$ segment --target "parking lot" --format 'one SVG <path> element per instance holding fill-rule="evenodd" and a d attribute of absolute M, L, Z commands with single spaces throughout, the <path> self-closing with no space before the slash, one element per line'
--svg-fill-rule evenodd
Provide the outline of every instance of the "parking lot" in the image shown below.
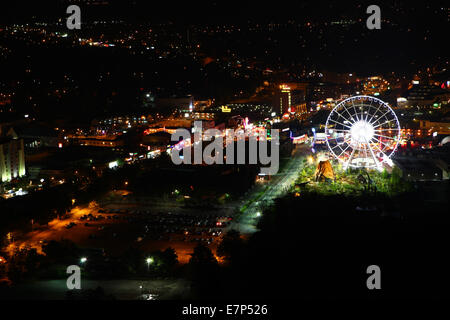
<path fill-rule="evenodd" d="M 16 245 L 30 245 L 40 250 L 42 245 L 51 240 L 69 239 L 82 248 L 92 248 L 101 249 L 113 255 L 120 254 L 131 247 L 136 247 L 146 251 L 163 250 L 170 246 L 175 249 L 181 263 L 187 263 L 194 248 L 199 242 L 207 245 L 215 252 L 217 244 L 225 229 L 233 220 L 231 215 L 225 210 L 202 210 L 180 206 L 169 206 L 153 205 L 147 202 L 143 203 L 126 203 L 121 202 L 101 205 L 78 206 L 73 208 L 66 216 L 55 219 L 45 226 L 36 226 L 33 231 L 21 235 L 17 237 Z"/>

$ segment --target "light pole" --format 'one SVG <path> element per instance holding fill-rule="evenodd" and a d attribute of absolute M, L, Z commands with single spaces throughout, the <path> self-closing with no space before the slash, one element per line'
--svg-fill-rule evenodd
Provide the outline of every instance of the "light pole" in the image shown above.
<path fill-rule="evenodd" d="M 151 265 L 154 261 L 155 260 L 151 257 L 149 257 L 146 259 L 147 267 L 148 265 L 148 270 L 149 272 L 150 263 Z"/>

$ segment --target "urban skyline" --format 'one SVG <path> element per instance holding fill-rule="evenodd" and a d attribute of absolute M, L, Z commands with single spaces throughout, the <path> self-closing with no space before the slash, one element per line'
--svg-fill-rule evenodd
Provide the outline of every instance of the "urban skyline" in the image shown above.
<path fill-rule="evenodd" d="M 290 2 L 265 5 L 258 2 L 149 3 L 145 1 L 61 0 L 30 4 L 8 3 L 0 14 L 0 300 L 147 300 L 181 302 L 172 312 L 181 315 L 249 313 L 248 307 L 233 310 L 216 304 L 207 309 L 195 309 L 209 299 L 220 301 L 262 301 L 254 306 L 265 316 L 276 310 L 270 301 L 350 299 L 448 298 L 445 253 L 449 238 L 447 217 L 450 174 L 450 78 L 446 43 L 450 9 L 445 2 L 412 4 L 406 1 L 354 2 Z M 367 11 L 374 3 L 380 9 L 381 17 Z M 369 28 L 371 16 L 379 27 Z M 196 307 L 184 301 L 199 302 Z"/>

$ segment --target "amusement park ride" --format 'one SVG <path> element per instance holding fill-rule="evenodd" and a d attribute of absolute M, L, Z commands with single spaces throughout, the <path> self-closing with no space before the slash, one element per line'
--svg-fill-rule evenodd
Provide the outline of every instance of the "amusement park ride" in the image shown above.
<path fill-rule="evenodd" d="M 334 157 L 342 163 L 345 169 L 349 167 L 360 168 L 371 168 L 381 170 L 384 163 L 392 164 L 390 159 L 396 150 L 400 139 L 400 127 L 398 119 L 391 107 L 381 100 L 370 96 L 354 96 L 340 102 L 331 112 L 327 119 L 325 127 L 325 133 L 327 146 Z"/>

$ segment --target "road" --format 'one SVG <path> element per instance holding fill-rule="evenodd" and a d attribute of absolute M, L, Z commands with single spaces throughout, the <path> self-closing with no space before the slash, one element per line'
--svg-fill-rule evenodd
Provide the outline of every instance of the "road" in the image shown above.
<path fill-rule="evenodd" d="M 100 286 L 106 295 L 112 295 L 119 300 L 137 300 L 146 298 L 142 295 L 151 293 L 154 300 L 161 300 L 184 299 L 188 298 L 190 294 L 190 286 L 188 281 L 181 279 L 175 279 L 135 280 L 131 279 L 109 280 L 85 280 L 81 279 L 81 290 L 94 290 Z M 0 298 L 6 297 L 10 300 L 65 300 L 67 291 L 66 279 L 60 279 L 56 280 L 43 280 L 32 282 L 27 282 L 21 283 L 9 288 L 6 287 L 0 288 Z M 75 290 L 75 296 L 82 294 L 82 291 Z"/>
<path fill-rule="evenodd" d="M 256 225 L 262 214 L 262 207 L 269 205 L 273 202 L 273 200 L 287 193 L 292 185 L 294 184 L 300 170 L 301 170 L 305 156 L 311 151 L 308 145 L 303 144 L 301 145 L 297 145 L 288 161 L 279 173 L 271 177 L 271 180 L 267 182 L 265 189 L 261 190 L 257 188 L 241 208 L 242 214 L 240 218 L 229 226 L 228 229 L 238 230 L 242 235 L 248 235 L 257 231 Z"/>
<path fill-rule="evenodd" d="M 84 225 L 85 221 L 80 221 L 81 216 L 91 213 L 96 216 L 99 209 L 149 209 L 159 212 L 165 212 L 190 214 L 194 217 L 198 217 L 210 215 L 221 216 L 233 216 L 235 211 L 240 210 L 243 214 L 223 230 L 236 229 L 244 235 L 248 235 L 257 231 L 256 225 L 262 213 L 262 207 L 271 204 L 273 200 L 285 194 L 294 183 L 302 166 L 304 157 L 311 151 L 307 145 L 298 145 L 294 150 L 290 158 L 277 175 L 272 176 L 270 180 L 256 186 L 239 200 L 232 201 L 222 206 L 209 210 L 199 210 L 195 208 L 185 208 L 180 204 L 168 199 L 157 201 L 153 199 L 134 199 L 130 197 L 124 198 L 120 196 L 116 201 L 98 201 L 101 203 L 92 203 L 88 206 L 77 206 L 72 209 L 70 214 L 62 220 L 56 219 L 49 222 L 47 226 L 36 228 L 32 231 L 17 235 L 16 241 L 8 246 L 6 250 L 12 253 L 17 248 L 28 246 L 36 248 L 41 253 L 41 241 L 68 239 L 83 247 L 105 248 L 110 247 L 118 251 L 132 243 L 136 243 L 137 236 L 142 234 L 142 230 L 121 220 L 114 220 L 90 221 L 88 226 Z M 146 239 L 140 242 L 140 246 L 144 247 L 149 251 L 165 248 L 171 246 L 176 250 L 181 263 L 187 263 L 196 242 L 177 241 L 173 236 L 171 240 L 158 241 Z M 220 238 L 216 236 L 210 246 L 213 252 Z M 65 226 L 71 222 L 77 223 L 77 226 L 68 230 Z M 111 233 L 119 234 L 117 238 L 112 238 Z M 104 231 L 96 230 L 102 226 L 106 227 Z M 91 234 L 96 234 L 96 238 L 90 238 Z M 102 214 L 105 216 L 113 214 Z"/>

